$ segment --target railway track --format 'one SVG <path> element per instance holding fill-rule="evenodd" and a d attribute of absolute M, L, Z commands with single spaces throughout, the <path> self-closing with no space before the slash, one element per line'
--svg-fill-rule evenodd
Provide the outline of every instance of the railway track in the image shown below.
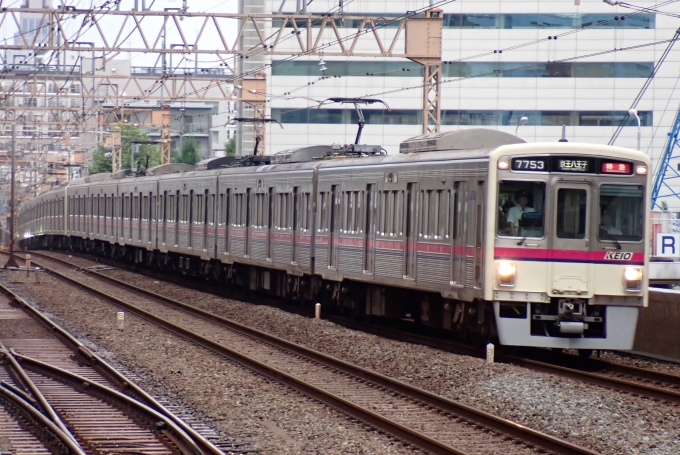
<path fill-rule="evenodd" d="M 530 355 L 522 356 L 502 355 L 498 357 L 498 361 L 514 364 L 529 369 L 566 377 L 641 396 L 673 403 L 680 403 L 680 376 L 594 359 L 583 359 L 572 355 L 534 349 Z M 327 319 L 347 327 L 402 341 L 420 344 L 458 354 L 485 357 L 485 352 L 465 344 L 368 324 L 334 316 L 327 316 Z M 143 273 L 157 279 L 168 281 L 178 285 L 231 298 L 280 307 L 308 316 L 314 313 L 300 308 L 282 305 L 273 299 L 254 296 L 236 295 L 217 288 L 171 277 L 144 270 Z M 45 254 L 32 252 L 42 257 L 59 261 L 74 267 L 80 267 L 68 261 Z M 118 268 L 118 263 L 109 261 L 102 262 Z M 83 254 L 82 259 L 94 260 L 88 256 Z M 80 268 L 96 274 L 95 270 Z M 105 275 L 99 274 L 105 279 L 111 279 Z"/>
<path fill-rule="evenodd" d="M 133 383 L 6 287 L 0 285 L 0 318 L 22 326 L 30 334 L 23 338 L 4 336 L 0 343 L 0 385 L 0 401 L 3 405 L 0 413 L 4 418 L 0 419 L 0 440 L 11 446 L 2 448 L 17 454 L 48 453 L 97 454 L 130 452 L 137 453 L 203 455 L 223 455 L 222 451 L 179 419 Z"/>
<path fill-rule="evenodd" d="M 376 373 L 244 326 L 193 307 L 51 256 L 41 256 L 40 261 L 52 275 L 99 297 L 142 318 L 261 374 L 277 380 L 372 426 L 431 453 L 448 454 L 503 453 L 510 454 L 526 454 L 541 450 L 556 454 L 595 454 L 592 451 L 479 410 L 436 395 Z M 79 270 L 78 279 L 71 272 L 75 266 Z"/>

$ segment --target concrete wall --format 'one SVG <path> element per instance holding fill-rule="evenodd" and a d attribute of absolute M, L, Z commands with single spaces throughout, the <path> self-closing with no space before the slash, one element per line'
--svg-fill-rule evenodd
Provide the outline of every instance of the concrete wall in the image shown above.
<path fill-rule="evenodd" d="M 634 349 L 638 353 L 680 360 L 680 292 L 661 289 L 650 289 L 649 296 L 649 306 L 641 310 L 638 321 Z"/>

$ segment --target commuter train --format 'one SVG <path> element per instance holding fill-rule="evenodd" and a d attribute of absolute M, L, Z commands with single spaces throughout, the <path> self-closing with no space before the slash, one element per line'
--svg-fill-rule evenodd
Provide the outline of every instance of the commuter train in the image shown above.
<path fill-rule="evenodd" d="M 181 172 L 180 165 L 160 166 L 141 177 L 96 175 L 47 192 L 20 206 L 18 237 L 26 248 L 60 247 L 92 252 L 172 272 L 202 277 L 237 289 L 262 292 L 363 317 L 382 317 L 400 319 L 484 341 L 493 339 L 503 345 L 578 349 L 584 354 L 603 349 L 632 349 L 639 308 L 647 306 L 650 190 L 650 159 L 639 151 L 600 145 L 569 143 L 526 143 L 516 136 L 492 130 L 474 129 L 415 137 L 401 143 L 399 155 L 385 155 L 372 146 L 322 146 L 293 149 L 267 157 L 252 157 L 248 166 L 202 164 L 191 172 Z"/>

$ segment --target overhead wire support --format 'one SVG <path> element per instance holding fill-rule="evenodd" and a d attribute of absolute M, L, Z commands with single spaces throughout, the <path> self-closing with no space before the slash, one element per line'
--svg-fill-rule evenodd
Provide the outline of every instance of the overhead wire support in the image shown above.
<path fill-rule="evenodd" d="M 671 130 L 668 134 L 668 138 L 656 173 L 653 182 L 651 200 L 652 198 L 652 209 L 658 209 L 665 210 L 660 201 L 661 198 L 672 197 L 680 199 L 680 193 L 671 185 L 671 181 L 676 181 L 680 178 L 680 174 L 679 170 L 671 165 L 672 161 L 680 159 L 680 155 L 673 154 L 678 150 L 678 141 L 680 133 L 680 107 L 677 113 Z M 667 193 L 661 194 L 663 189 L 667 190 Z"/>
<path fill-rule="evenodd" d="M 675 44 L 680 37 L 680 28 L 679 28 L 671 40 L 661 56 L 655 65 L 650 75 L 629 108 L 629 111 L 637 108 L 637 106 L 643 97 L 646 91 L 651 84 L 654 78 Z M 622 119 L 613 135 L 607 145 L 614 145 L 624 127 L 628 121 L 630 115 L 627 113 Z"/>

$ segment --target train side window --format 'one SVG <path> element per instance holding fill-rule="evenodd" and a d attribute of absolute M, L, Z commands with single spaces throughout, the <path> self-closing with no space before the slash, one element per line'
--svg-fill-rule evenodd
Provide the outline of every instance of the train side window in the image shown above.
<path fill-rule="evenodd" d="M 343 196 L 342 232 L 354 234 L 362 232 L 361 222 L 362 212 L 362 203 L 361 203 L 363 192 L 359 191 L 346 191 Z"/>
<path fill-rule="evenodd" d="M 241 216 L 241 214 L 242 194 L 234 194 L 234 212 L 233 223 L 231 223 L 235 226 L 240 226 Z"/>
<path fill-rule="evenodd" d="M 327 192 L 321 192 L 319 196 L 319 223 L 318 232 L 328 232 L 329 211 L 330 209 L 329 204 L 329 200 L 330 194 Z"/>
<path fill-rule="evenodd" d="M 290 200 L 290 193 L 278 193 L 277 196 L 276 226 L 275 226 L 277 230 L 286 230 L 291 228 L 290 217 L 290 211 L 291 207 Z"/>
<path fill-rule="evenodd" d="M 513 181 L 501 180 L 499 184 L 499 192 L 497 210 L 497 235 L 502 236 L 541 238 L 544 234 L 544 229 L 545 183 L 533 181 Z"/>
<path fill-rule="evenodd" d="M 381 236 L 394 237 L 403 235 L 403 226 L 402 219 L 404 199 L 404 192 L 401 190 L 388 190 L 380 192 L 380 208 L 378 220 L 378 229 L 376 233 Z"/>
<path fill-rule="evenodd" d="M 300 223 L 299 227 L 301 231 L 306 232 L 310 229 L 309 223 L 310 207 L 310 193 L 302 193 L 300 199 L 300 207 L 299 211 L 300 215 Z"/>
<path fill-rule="evenodd" d="M 210 200 L 208 207 L 208 224 L 211 225 L 211 226 L 215 224 L 215 203 L 216 197 L 214 194 L 210 194 L 209 198 Z"/>
<path fill-rule="evenodd" d="M 226 205 L 225 194 L 220 194 L 218 199 L 219 201 L 218 214 L 219 217 L 217 223 L 219 226 L 227 224 L 226 223 Z"/>
<path fill-rule="evenodd" d="M 421 191 L 422 204 L 421 225 L 419 236 L 428 239 L 436 239 L 434 240 L 444 239 L 449 237 L 449 218 L 450 190 L 425 190 Z"/>

